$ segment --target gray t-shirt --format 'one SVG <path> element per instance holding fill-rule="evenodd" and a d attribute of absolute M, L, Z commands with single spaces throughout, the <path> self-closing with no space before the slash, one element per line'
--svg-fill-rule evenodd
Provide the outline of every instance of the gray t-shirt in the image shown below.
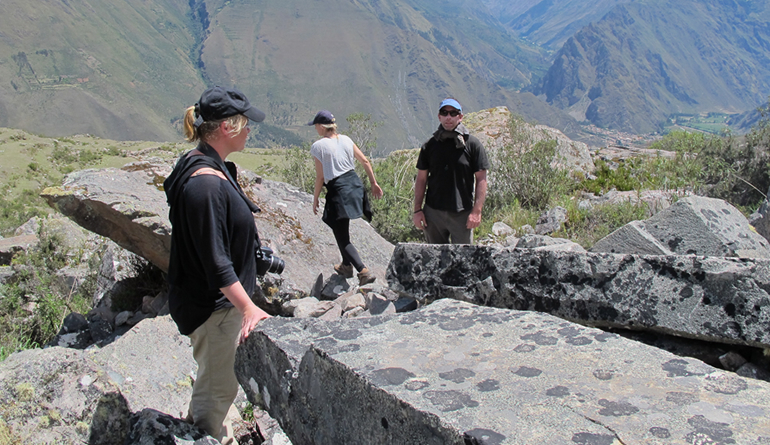
<path fill-rule="evenodd" d="M 337 135 L 337 137 L 329 138 L 325 137 L 313 143 L 310 151 L 312 156 L 320 161 L 323 167 L 324 183 L 327 183 L 333 179 L 353 169 L 354 169 L 354 143 L 350 138 L 344 135 Z"/>

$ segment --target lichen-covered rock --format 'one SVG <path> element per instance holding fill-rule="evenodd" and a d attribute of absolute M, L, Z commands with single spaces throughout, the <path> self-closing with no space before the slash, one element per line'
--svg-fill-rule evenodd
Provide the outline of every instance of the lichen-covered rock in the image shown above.
<path fill-rule="evenodd" d="M 182 420 L 152 409 L 145 409 L 129 417 L 130 423 L 128 429 L 128 433 L 122 445 L 172 445 L 176 444 L 207 445 L 220 445 L 219 441 L 207 435 L 196 427 Z"/>
<path fill-rule="evenodd" d="M 398 244 L 387 272 L 390 287 L 426 303 L 441 298 L 453 298 L 495 307 L 544 312 L 589 325 L 638 329 L 716 342 L 740 344 L 770 348 L 770 293 L 770 260 L 709 257 L 689 255 L 674 256 L 628 255 L 499 248 L 465 245 L 446 245 Z"/>
<path fill-rule="evenodd" d="M 313 319 L 298 320 L 274 318 L 260 324 L 237 353 L 236 374 L 250 401 L 265 406 L 295 444 L 325 443 L 408 444 L 605 444 L 658 443 L 670 445 L 691 445 L 695 443 L 763 443 L 770 440 L 770 425 L 764 418 L 770 410 L 770 383 L 743 378 L 711 367 L 695 359 L 685 358 L 603 331 L 574 324 L 546 314 L 482 307 L 453 300 L 439 300 L 417 311 L 401 315 L 325 322 Z"/>

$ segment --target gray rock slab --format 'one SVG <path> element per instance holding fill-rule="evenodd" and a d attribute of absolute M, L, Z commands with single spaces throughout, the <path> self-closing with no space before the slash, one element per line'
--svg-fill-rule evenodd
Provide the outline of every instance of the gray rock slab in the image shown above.
<path fill-rule="evenodd" d="M 191 383 L 197 369 L 187 337 L 180 335 L 170 316 L 144 320 L 118 340 L 101 349 L 78 350 L 56 347 L 23 351 L 11 355 L 0 364 L 0 417 L 14 437 L 25 438 L 24 443 L 122 443 L 127 433 L 128 417 L 131 413 L 150 408 L 178 417 L 184 417 L 192 390 Z"/>
<path fill-rule="evenodd" d="M 485 307 L 444 299 L 407 314 L 329 322 L 273 318 L 262 324 L 237 351 L 236 373 L 250 401 L 264 405 L 294 443 L 375 444 L 672 444 L 758 444 L 770 441 L 770 384 L 715 369 L 697 360 L 685 358 L 593 328 L 584 327 L 546 314 Z"/>
<path fill-rule="evenodd" d="M 570 240 L 562 238 L 554 238 L 544 235 L 533 235 L 525 235 L 518 239 L 514 247 L 519 248 L 523 248 L 543 250 L 573 251 L 584 252 L 585 250 L 582 246 Z"/>
<path fill-rule="evenodd" d="M 632 221 L 618 229 L 609 235 L 596 242 L 590 249 L 593 252 L 620 253 L 631 253 L 641 255 L 671 255 L 674 253 L 654 237 L 646 231 L 645 224 L 643 221 Z"/>
<path fill-rule="evenodd" d="M 638 232 L 647 232 L 651 241 L 655 240 L 674 254 L 681 255 L 691 254 L 708 256 L 754 258 L 770 258 L 770 245 L 766 239 L 751 228 L 747 218 L 736 208 L 723 200 L 696 196 L 691 196 L 681 199 L 669 207 L 641 223 L 626 229 L 622 228 L 600 241 L 590 250 L 619 253 L 643 254 L 652 252 L 657 246 L 640 243 L 643 251 L 636 250 L 636 242 L 645 237 Z"/>
<path fill-rule="evenodd" d="M 170 249 L 170 224 L 167 217 L 168 211 L 164 194 L 144 171 L 126 171 L 119 169 L 109 168 L 99 170 L 91 169 L 75 172 L 66 176 L 61 187 L 51 187 L 44 190 L 41 194 L 51 206 L 86 229 L 109 238 L 122 247 L 147 259 L 164 271 L 168 270 L 168 253 Z"/>
<path fill-rule="evenodd" d="M 749 345 L 770 348 L 770 260 L 708 257 L 691 255 L 671 256 L 654 256 L 548 251 L 463 245 L 398 244 L 389 267 L 388 280 L 392 289 L 426 302 L 442 298 L 452 298 L 495 307 L 539 311 L 588 325 L 644 330 L 715 342 Z"/>

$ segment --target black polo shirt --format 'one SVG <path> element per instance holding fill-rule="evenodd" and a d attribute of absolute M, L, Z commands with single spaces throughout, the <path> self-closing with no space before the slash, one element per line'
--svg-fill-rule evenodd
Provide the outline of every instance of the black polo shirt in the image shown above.
<path fill-rule="evenodd" d="M 434 209 L 455 212 L 471 210 L 474 203 L 475 173 L 481 170 L 488 170 L 490 166 L 485 149 L 479 140 L 474 136 L 467 134 L 465 148 L 456 148 L 456 143 L 454 139 L 439 141 L 434 137 L 422 145 L 417 162 L 417 169 L 428 171 L 427 189 L 425 204 Z"/>

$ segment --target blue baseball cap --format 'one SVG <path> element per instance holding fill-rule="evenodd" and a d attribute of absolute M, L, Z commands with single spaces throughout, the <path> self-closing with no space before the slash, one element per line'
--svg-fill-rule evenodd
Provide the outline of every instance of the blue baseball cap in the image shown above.
<path fill-rule="evenodd" d="M 327 125 L 335 123 L 335 119 L 333 115 L 330 111 L 326 110 L 322 110 L 317 113 L 312 121 L 306 124 L 310 126 L 317 124 Z"/>
<path fill-rule="evenodd" d="M 447 98 L 442 101 L 439 107 L 439 111 L 440 110 L 445 106 L 450 106 L 456 109 L 462 113 L 462 108 L 460 104 L 457 100 L 451 98 Z"/>

